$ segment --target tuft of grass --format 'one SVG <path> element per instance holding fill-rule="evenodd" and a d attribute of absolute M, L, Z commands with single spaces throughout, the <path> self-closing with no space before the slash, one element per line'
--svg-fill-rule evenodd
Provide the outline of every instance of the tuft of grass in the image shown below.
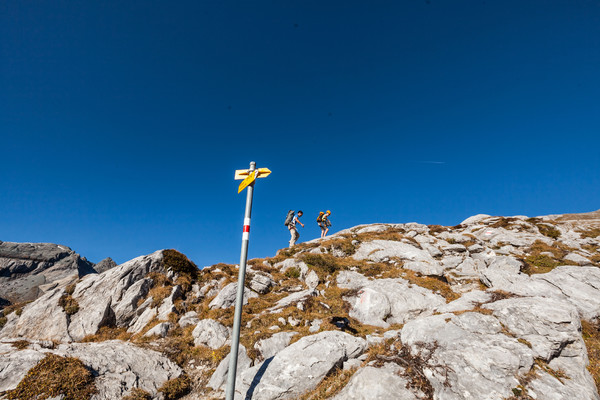
<path fill-rule="evenodd" d="M 449 230 L 448 228 L 440 225 L 428 225 L 429 231 L 429 233 L 433 235 L 433 234 L 438 233 L 444 232 Z"/>
<path fill-rule="evenodd" d="M 317 273 L 321 272 L 320 276 L 321 275 L 330 275 L 339 270 L 343 267 L 337 258 L 329 254 L 322 254 L 306 253 L 301 256 L 301 259 L 307 264 L 315 269 Z"/>
<path fill-rule="evenodd" d="M 191 380 L 185 375 L 180 376 L 180 377 L 166 381 L 158 390 L 160 392 L 164 394 L 166 400 L 174 400 L 179 398 L 186 394 L 190 391 L 191 387 Z"/>
<path fill-rule="evenodd" d="M 120 328 L 114 327 L 104 326 L 100 327 L 96 334 L 88 335 L 84 337 L 81 341 L 84 342 L 99 342 L 111 340 L 119 340 L 126 341 L 130 339 L 133 335 L 127 332 L 127 328 L 122 327 Z"/>
<path fill-rule="evenodd" d="M 522 271 L 529 275 L 549 272 L 550 271 L 562 263 L 567 264 L 569 262 L 561 261 L 568 252 L 569 248 L 559 243 L 557 243 L 551 246 L 539 240 L 536 240 L 527 251 L 528 256 L 521 260 L 524 264 Z M 545 252 L 552 253 L 552 257 L 548 256 Z"/>
<path fill-rule="evenodd" d="M 77 301 L 70 295 L 66 293 L 59 298 L 58 305 L 63 308 L 63 309 L 67 315 L 72 315 L 78 312 L 79 310 L 79 305 Z"/>
<path fill-rule="evenodd" d="M 285 276 L 288 278 L 297 279 L 300 277 L 301 273 L 300 269 L 297 267 L 291 267 L 293 268 L 288 268 L 285 272 Z"/>
<path fill-rule="evenodd" d="M 72 283 L 72 284 L 67 285 L 64 290 L 64 292 L 68 295 L 73 295 L 74 292 L 76 287 L 76 283 Z"/>
<path fill-rule="evenodd" d="M 128 395 L 124 396 L 122 400 L 151 400 L 152 396 L 146 391 L 140 388 L 132 388 Z"/>
<path fill-rule="evenodd" d="M 506 229 L 512 227 L 515 222 L 520 220 L 516 219 L 518 218 L 504 217 L 499 217 L 498 221 L 490 225 L 488 225 L 492 228 L 504 228 Z"/>
<path fill-rule="evenodd" d="M 600 391 L 600 322 L 593 323 L 588 321 L 582 320 L 582 335 L 587 349 L 589 362 L 587 368 L 594 379 L 598 391 Z"/>
<path fill-rule="evenodd" d="M 600 236 L 600 227 L 596 227 L 594 228 L 590 228 L 586 230 L 580 230 L 579 232 L 582 238 L 595 238 L 599 236 Z"/>
<path fill-rule="evenodd" d="M 343 252 L 346 256 L 350 256 L 354 254 L 357 250 L 356 246 L 352 242 L 357 239 L 353 239 L 350 235 L 342 235 L 342 236 L 331 239 L 321 242 L 321 247 L 328 248 L 332 248 Z"/>
<path fill-rule="evenodd" d="M 190 275 L 195 276 L 198 271 L 197 265 L 191 261 L 183 254 L 176 250 L 173 249 L 163 250 L 163 261 L 165 266 L 180 274 L 186 274 Z"/>
<path fill-rule="evenodd" d="M 7 321 L 7 318 L 3 316 L 1 316 L 0 319 L 0 328 L 1 330 L 6 323 Z"/>
<path fill-rule="evenodd" d="M 302 400 L 322 400 L 331 398 L 343 389 L 354 374 L 355 370 L 347 370 L 345 371 L 339 368 L 337 368 L 327 376 L 318 384 L 316 388 L 302 395 L 299 399 Z"/>
<path fill-rule="evenodd" d="M 557 239 L 561 235 L 560 231 L 553 226 L 548 224 L 537 224 L 537 226 L 540 232 L 544 235 L 553 239 Z"/>
<path fill-rule="evenodd" d="M 65 400 L 89 400 L 97 391 L 94 381 L 94 377 L 92 373 L 79 359 L 70 357 L 63 357 L 53 354 L 48 354 L 37 365 L 30 370 L 14 390 L 6 392 L 6 398 L 10 400 L 29 400 L 33 399 L 40 400 L 58 396 L 64 395 Z"/>
<path fill-rule="evenodd" d="M 19 340 L 9 343 L 15 348 L 19 350 L 22 350 L 28 347 L 30 343 L 26 340 Z"/>
<path fill-rule="evenodd" d="M 403 270 L 401 276 L 403 278 L 407 280 L 412 284 L 428 289 L 440 295 L 445 298 L 447 302 L 449 302 L 458 299 L 461 295 L 452 291 L 449 283 L 445 278 L 429 276 L 422 276 L 415 272 L 410 270 Z"/>

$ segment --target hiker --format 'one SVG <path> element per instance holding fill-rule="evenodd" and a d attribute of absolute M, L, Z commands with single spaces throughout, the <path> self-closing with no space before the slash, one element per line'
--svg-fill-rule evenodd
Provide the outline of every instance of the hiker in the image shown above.
<path fill-rule="evenodd" d="M 325 212 L 321 212 L 319 213 L 319 217 L 317 219 L 318 224 L 321 229 L 321 238 L 324 238 L 327 234 L 331 225 L 331 223 L 328 218 L 330 214 L 331 216 L 331 212 L 332 211 L 328 210 Z"/>
<path fill-rule="evenodd" d="M 300 235 L 296 227 L 297 223 L 304 227 L 304 224 L 298 219 L 303 215 L 303 211 L 301 210 L 298 211 L 297 216 L 294 216 L 294 211 L 290 210 L 286 218 L 286 222 L 285 224 L 288 228 L 290 230 L 291 238 L 289 243 L 290 247 L 294 246 Z"/>

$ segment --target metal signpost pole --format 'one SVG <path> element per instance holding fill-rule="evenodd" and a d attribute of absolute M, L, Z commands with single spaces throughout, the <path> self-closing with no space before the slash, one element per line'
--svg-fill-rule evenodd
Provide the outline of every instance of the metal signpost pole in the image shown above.
<path fill-rule="evenodd" d="M 227 381 L 226 396 L 226 400 L 233 400 L 235 392 L 235 385 L 238 355 L 239 341 L 243 299 L 247 257 L 249 238 L 249 234 L 253 194 L 254 182 L 247 186 L 247 195 L 243 231 L 240 263 L 239 268 L 237 294 L 236 300 L 230 357 Z M 256 163 L 252 161 L 250 164 L 249 175 L 254 174 Z"/>

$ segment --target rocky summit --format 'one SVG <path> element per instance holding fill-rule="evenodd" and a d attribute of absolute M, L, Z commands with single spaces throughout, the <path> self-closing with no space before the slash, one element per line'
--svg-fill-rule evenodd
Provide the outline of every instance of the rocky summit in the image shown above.
<path fill-rule="evenodd" d="M 600 400 L 600 210 L 592 213 L 555 215 L 530 218 L 525 216 L 502 217 L 479 214 L 451 227 L 415 223 L 361 225 L 283 250 L 270 258 L 249 260 L 243 311 L 235 399 L 269 399 L 544 400 Z M 118 265 L 108 258 L 96 267 L 63 245 L 0 243 L 0 308 L 0 399 L 224 399 L 230 353 L 238 265 L 218 264 L 200 270 L 184 255 L 174 250 L 161 250 Z"/>

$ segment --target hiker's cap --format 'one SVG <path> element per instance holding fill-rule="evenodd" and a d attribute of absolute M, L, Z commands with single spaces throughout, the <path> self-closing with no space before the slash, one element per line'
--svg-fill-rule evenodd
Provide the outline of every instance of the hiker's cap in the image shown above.
<path fill-rule="evenodd" d="M 328 212 L 326 213 L 331 214 L 331 211 L 329 210 L 326 211 Z"/>

